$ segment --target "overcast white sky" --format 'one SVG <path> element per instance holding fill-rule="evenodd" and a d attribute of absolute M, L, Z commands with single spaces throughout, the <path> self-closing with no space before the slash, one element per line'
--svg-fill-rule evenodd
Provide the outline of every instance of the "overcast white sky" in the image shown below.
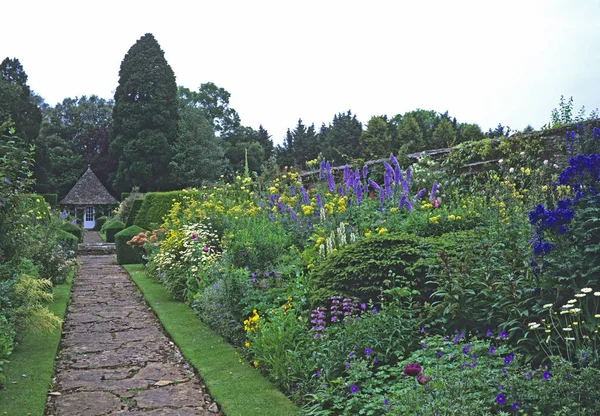
<path fill-rule="evenodd" d="M 307 124 L 329 123 L 335 114 L 351 109 L 364 124 L 374 115 L 393 115 L 419 108 L 443 112 L 447 110 L 460 121 L 478 123 L 484 131 L 500 123 L 519 130 L 530 124 L 537 128 L 548 122 L 551 110 L 557 106 L 561 95 L 574 97 L 577 109 L 583 105 L 590 110 L 600 106 L 600 0 L 558 1 L 390 1 L 366 0 L 240 1 L 140 1 L 136 0 L 72 1 L 23 1 L 3 3 L 0 30 L 0 59 L 18 57 L 28 75 L 30 87 L 52 105 L 67 97 L 96 94 L 111 99 L 118 82 L 118 71 L 125 53 L 143 34 L 150 32 L 156 37 L 176 75 L 178 84 L 196 90 L 202 82 L 213 82 L 231 93 L 230 106 L 237 110 L 244 124 L 257 129 L 261 123 L 280 144 L 288 128 L 293 128 L 300 117 Z"/>

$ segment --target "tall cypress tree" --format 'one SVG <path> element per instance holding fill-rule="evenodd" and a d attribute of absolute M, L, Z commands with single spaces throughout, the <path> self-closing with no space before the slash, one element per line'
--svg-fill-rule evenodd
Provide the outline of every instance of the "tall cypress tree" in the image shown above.
<path fill-rule="evenodd" d="M 164 54 L 154 36 L 148 33 L 138 40 L 130 49 L 122 61 L 119 73 L 119 83 L 114 96 L 113 122 L 110 148 L 111 152 L 118 160 L 117 172 L 111 176 L 115 188 L 120 191 L 128 190 L 133 186 L 139 186 L 143 191 L 164 190 L 171 187 L 169 179 L 169 164 L 172 158 L 173 151 L 172 147 L 177 137 L 178 119 L 177 87 L 173 71 L 165 59 Z"/>

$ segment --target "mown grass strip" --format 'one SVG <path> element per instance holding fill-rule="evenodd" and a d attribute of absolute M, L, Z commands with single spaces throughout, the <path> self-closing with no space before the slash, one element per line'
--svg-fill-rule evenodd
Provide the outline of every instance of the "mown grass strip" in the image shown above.
<path fill-rule="evenodd" d="M 20 416 L 24 415 L 40 416 L 44 414 L 46 401 L 53 373 L 54 360 L 56 355 L 61 337 L 62 328 L 57 328 L 51 333 L 27 333 L 9 357 L 10 362 L 6 365 L 5 372 L 7 380 L 4 390 L 0 390 L 0 415 Z M 54 301 L 47 306 L 57 317 L 64 318 L 67 303 L 69 299 L 72 283 L 72 274 L 65 283 L 53 287 Z"/>
<path fill-rule="evenodd" d="M 236 350 L 202 323 L 189 306 L 181 302 L 173 300 L 171 296 L 161 284 L 148 277 L 142 265 L 126 265 L 125 267 L 159 318 L 165 329 L 181 350 L 184 356 L 197 370 L 212 396 L 228 416 L 289 416 L 299 414 L 299 409 L 267 380 L 247 364 L 242 364 Z"/>

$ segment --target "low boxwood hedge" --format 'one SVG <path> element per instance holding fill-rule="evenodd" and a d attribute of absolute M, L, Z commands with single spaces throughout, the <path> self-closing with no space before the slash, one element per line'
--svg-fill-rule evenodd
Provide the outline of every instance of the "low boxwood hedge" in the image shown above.
<path fill-rule="evenodd" d="M 107 220 L 108 222 L 108 217 L 106 216 L 101 216 L 96 219 L 94 229 L 96 231 L 100 231 L 105 223 Z"/>
<path fill-rule="evenodd" d="M 137 264 L 142 263 L 142 256 L 143 252 L 141 248 L 133 246 L 127 244 L 127 242 L 140 233 L 147 232 L 142 228 L 134 225 L 134 226 L 129 227 L 122 230 L 115 235 L 116 251 L 118 264 Z"/>
<path fill-rule="evenodd" d="M 78 248 L 79 239 L 76 236 L 66 231 L 59 229 L 56 233 L 56 238 L 57 240 L 65 250 L 69 250 L 76 251 Z"/>
<path fill-rule="evenodd" d="M 75 225 L 70 222 L 64 222 L 60 227 L 60 229 L 73 235 L 78 239 L 78 243 L 83 241 L 83 229 L 80 227 Z"/>
<path fill-rule="evenodd" d="M 144 199 L 142 198 L 136 198 L 133 203 L 126 223 L 126 227 L 130 227 L 135 224 L 135 219 L 143 203 Z"/>
<path fill-rule="evenodd" d="M 115 242 L 115 235 L 122 230 L 126 228 L 124 223 L 118 220 L 111 220 L 106 222 L 102 228 L 106 234 L 106 242 L 113 243 Z"/>

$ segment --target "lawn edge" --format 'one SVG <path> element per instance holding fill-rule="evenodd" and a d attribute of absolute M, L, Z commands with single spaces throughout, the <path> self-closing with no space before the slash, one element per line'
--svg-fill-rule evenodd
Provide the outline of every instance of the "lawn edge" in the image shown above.
<path fill-rule="evenodd" d="M 0 390 L 0 415 L 44 415 L 49 390 L 51 386 L 54 373 L 54 364 L 60 344 L 62 333 L 62 324 L 51 333 L 43 333 L 39 334 L 27 333 L 8 358 L 9 362 L 5 367 L 5 373 L 7 380 L 4 390 Z M 63 284 L 53 286 L 54 300 L 47 305 L 49 310 L 63 320 L 69 300 L 75 272 L 73 270 Z M 34 372 L 26 370 L 30 367 Z"/>
<path fill-rule="evenodd" d="M 237 351 L 201 321 L 187 304 L 174 300 L 164 286 L 147 275 L 143 265 L 125 265 L 124 267 L 143 294 L 168 334 L 181 350 L 184 357 L 198 372 L 213 398 L 228 416 L 288 416 L 299 414 L 300 409 L 248 364 L 242 364 L 243 360 Z"/>

